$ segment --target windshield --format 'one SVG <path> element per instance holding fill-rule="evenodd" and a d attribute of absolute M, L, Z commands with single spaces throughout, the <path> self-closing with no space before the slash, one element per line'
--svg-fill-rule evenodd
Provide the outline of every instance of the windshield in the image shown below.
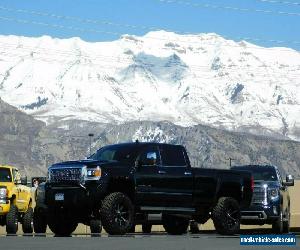
<path fill-rule="evenodd" d="M 11 182 L 12 180 L 11 176 L 10 169 L 6 168 L 0 168 L 0 182 Z"/>
<path fill-rule="evenodd" d="M 275 169 L 270 167 L 264 167 L 252 166 L 254 167 L 248 166 L 250 167 L 233 167 L 232 169 L 244 170 L 249 171 L 252 173 L 254 180 L 259 181 L 278 181 Z"/>
<path fill-rule="evenodd" d="M 91 159 L 101 161 L 110 161 L 127 162 L 131 161 L 134 158 L 135 154 L 135 146 L 133 145 L 114 145 L 112 146 L 107 146 L 99 149 L 96 153 L 89 157 L 89 159 Z"/>

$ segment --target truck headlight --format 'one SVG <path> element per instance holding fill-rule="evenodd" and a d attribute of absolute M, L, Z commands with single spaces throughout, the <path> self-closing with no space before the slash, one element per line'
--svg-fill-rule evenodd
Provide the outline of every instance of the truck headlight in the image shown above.
<path fill-rule="evenodd" d="M 0 204 L 6 204 L 7 196 L 7 189 L 5 188 L 0 188 Z"/>
<path fill-rule="evenodd" d="M 273 200 L 277 199 L 279 197 L 279 193 L 277 189 L 273 188 L 270 188 L 269 191 L 270 198 Z"/>
<path fill-rule="evenodd" d="M 85 180 L 99 180 L 101 178 L 102 172 L 100 167 L 98 166 L 95 168 L 88 168 L 86 169 L 86 173 Z"/>
<path fill-rule="evenodd" d="M 47 173 L 47 177 L 46 181 L 49 182 L 51 182 L 51 171 L 53 171 L 49 169 Z"/>

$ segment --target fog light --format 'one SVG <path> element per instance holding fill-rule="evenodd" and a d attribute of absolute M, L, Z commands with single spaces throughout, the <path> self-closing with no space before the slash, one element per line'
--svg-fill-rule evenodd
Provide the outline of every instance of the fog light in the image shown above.
<path fill-rule="evenodd" d="M 273 212 L 276 216 L 278 214 L 277 207 L 275 206 L 273 206 Z"/>

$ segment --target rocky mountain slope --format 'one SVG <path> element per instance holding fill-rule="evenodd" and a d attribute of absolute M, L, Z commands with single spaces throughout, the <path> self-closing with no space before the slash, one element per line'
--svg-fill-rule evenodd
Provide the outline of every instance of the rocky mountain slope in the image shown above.
<path fill-rule="evenodd" d="M 264 135 L 270 135 L 276 138 L 290 138 L 300 141 L 300 53 L 289 48 L 264 48 L 242 41 L 238 42 L 224 39 L 216 34 L 182 35 L 157 30 L 142 37 L 125 35 L 118 40 L 110 42 L 88 43 L 77 38 L 67 39 L 59 39 L 48 37 L 33 38 L 10 36 L 0 36 L 0 95 L 2 99 L 21 110 L 48 124 L 70 120 L 88 121 L 109 124 L 148 120 L 153 121 L 166 121 L 186 127 L 202 124 L 229 130 Z"/>
<path fill-rule="evenodd" d="M 183 127 L 172 124 L 168 122 L 133 122 L 125 124 L 110 126 L 101 133 L 95 140 L 94 148 L 104 145 L 112 143 L 137 140 L 142 141 L 153 141 L 184 145 L 188 152 L 193 167 L 217 168 L 229 168 L 229 157 L 234 165 L 245 164 L 273 164 L 278 166 L 283 174 L 290 173 L 300 179 L 300 143 L 295 141 L 277 140 L 268 137 L 256 136 L 250 134 L 231 132 L 200 125 L 189 127 Z"/>
<path fill-rule="evenodd" d="M 91 132 L 95 134 L 92 140 L 92 153 L 101 146 L 113 143 L 133 141 L 150 141 L 165 142 L 185 145 L 189 153 L 193 167 L 224 168 L 229 168 L 229 158 L 233 158 L 233 164 L 246 164 L 251 163 L 270 164 L 276 164 L 283 173 L 290 173 L 300 179 L 300 143 L 295 141 L 275 140 L 271 138 L 227 131 L 200 125 L 189 127 L 183 127 L 167 122 L 133 122 L 117 125 L 70 120 L 49 125 L 37 120 L 0 100 L 0 164 L 12 164 L 24 169 L 28 176 L 46 175 L 47 166 L 53 163 L 67 160 L 83 158 L 89 154 L 90 141 L 87 134 Z"/>
<path fill-rule="evenodd" d="M 10 164 L 18 166 L 23 172 L 29 176 L 46 175 L 47 167 L 52 163 L 70 159 L 75 159 L 83 157 L 87 154 L 89 140 L 87 136 L 77 136 L 74 134 L 71 136 L 62 129 L 55 127 L 48 126 L 48 128 L 44 122 L 39 121 L 9 105 L 0 99 L 0 164 Z M 77 130 L 70 126 L 73 131 L 81 132 L 83 130 L 88 129 L 93 132 L 94 123 L 85 124 L 82 122 L 76 122 L 74 126 Z"/>
<path fill-rule="evenodd" d="M 0 99 L 0 164 L 6 164 L 12 163 L 18 166 L 23 170 L 31 166 L 34 167 L 37 174 L 41 172 L 39 169 L 36 169 L 37 165 L 33 158 L 33 146 L 38 135 L 45 123 L 38 121 L 13 107 L 7 104 Z"/>

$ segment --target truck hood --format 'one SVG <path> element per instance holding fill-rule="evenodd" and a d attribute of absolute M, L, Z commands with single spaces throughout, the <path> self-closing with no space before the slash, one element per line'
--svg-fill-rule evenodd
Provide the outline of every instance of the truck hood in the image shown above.
<path fill-rule="evenodd" d="M 74 166 L 75 167 L 82 166 L 93 167 L 97 166 L 104 167 L 102 166 L 109 167 L 117 166 L 121 165 L 121 163 L 116 161 L 100 161 L 89 159 L 84 159 L 86 160 L 69 161 L 57 163 L 52 165 L 50 168 L 53 167 L 70 167 Z"/>
<path fill-rule="evenodd" d="M 0 187 L 5 187 L 9 190 L 11 190 L 15 184 L 11 182 L 0 182 Z"/>
<path fill-rule="evenodd" d="M 13 193 L 15 193 L 16 192 L 18 188 L 22 187 L 22 189 L 26 191 L 28 193 L 32 192 L 31 191 L 31 188 L 28 187 L 24 185 L 16 185 L 15 183 L 11 182 L 0 182 L 0 187 L 5 187 L 8 191 L 9 193 L 9 197 L 11 197 Z"/>
<path fill-rule="evenodd" d="M 267 187 L 272 187 L 276 188 L 280 187 L 279 182 L 277 181 L 254 181 L 255 186 L 262 186 L 266 184 L 267 185 L 269 186 Z"/>

